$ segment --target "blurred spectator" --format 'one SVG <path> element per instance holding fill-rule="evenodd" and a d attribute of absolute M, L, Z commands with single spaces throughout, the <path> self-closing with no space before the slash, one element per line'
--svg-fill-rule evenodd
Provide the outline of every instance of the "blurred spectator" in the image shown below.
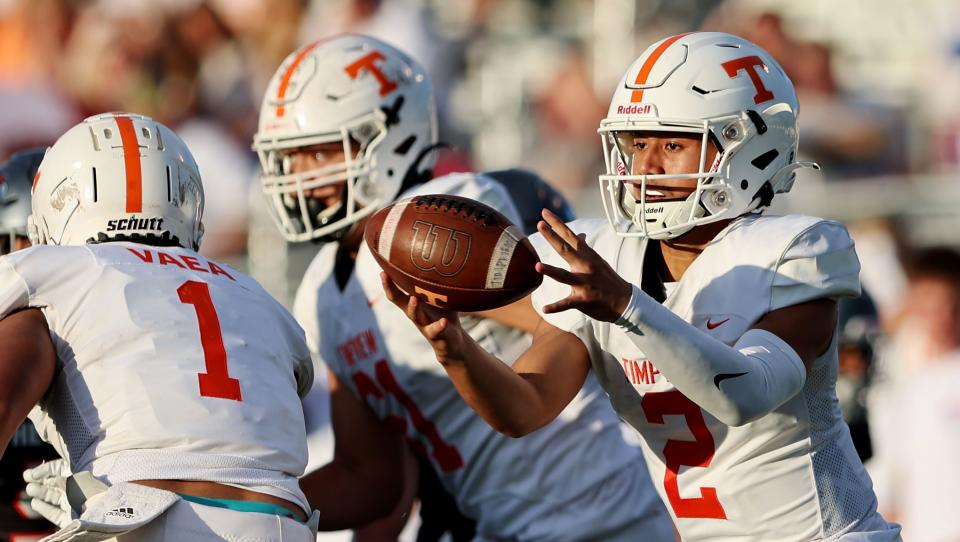
<path fill-rule="evenodd" d="M 533 111 L 536 130 L 532 147 L 529 153 L 523 156 L 522 163 L 537 171 L 571 200 L 580 190 L 596 188 L 597 174 L 603 170 L 601 147 L 597 133 L 600 122 L 607 114 L 607 101 L 598 96 L 592 84 L 589 64 L 582 50 L 571 46 L 561 57 L 551 76 L 534 88 Z"/>
<path fill-rule="evenodd" d="M 860 297 L 842 299 L 838 304 L 838 318 L 839 326 L 838 347 L 839 361 L 837 383 L 837 394 L 842 414 L 849 427 L 853 443 L 861 460 L 865 461 L 871 457 L 873 453 L 866 408 L 867 402 L 866 394 L 871 382 L 875 345 L 880 335 L 879 317 L 873 300 L 865 290 Z"/>
<path fill-rule="evenodd" d="M 942 0 L 937 7 L 937 17 L 930 21 L 927 30 L 931 37 L 931 46 L 928 62 L 923 65 L 927 68 L 922 74 L 923 78 L 918 85 L 918 108 L 923 115 L 930 140 L 928 148 L 932 151 L 931 164 L 934 171 L 960 172 L 960 102 L 957 91 L 960 87 L 960 3 Z"/>
<path fill-rule="evenodd" d="M 0 3 L 0 86 L 28 86 L 43 85 L 49 83 L 54 70 L 57 65 L 57 60 L 63 49 L 63 42 L 71 26 L 72 13 L 67 0 L 8 0 Z"/>
<path fill-rule="evenodd" d="M 902 173 L 906 166 L 906 148 L 903 120 L 896 110 L 867 101 L 864 96 L 843 91 L 837 86 L 832 69 L 832 50 L 826 45 L 806 41 L 797 45 L 789 54 L 793 59 L 791 76 L 796 85 L 801 105 L 801 114 L 804 143 L 803 152 L 821 163 L 828 179 L 837 180 L 874 175 Z"/>
<path fill-rule="evenodd" d="M 54 77 L 73 18 L 65 0 L 9 0 L 0 4 L 0 158 L 4 158 L 16 151 L 53 141 L 80 119 L 64 92 L 56 86 Z M 41 33 L 36 28 L 44 28 Z"/>
<path fill-rule="evenodd" d="M 865 93 L 839 87 L 834 73 L 833 50 L 823 43 L 796 39 L 788 33 L 780 16 L 772 12 L 763 12 L 756 16 L 746 16 L 737 9 L 722 9 L 709 19 L 705 29 L 729 31 L 743 36 L 769 51 L 780 63 L 796 86 L 800 105 L 799 121 L 804 143 L 800 149 L 802 155 L 821 164 L 827 181 L 904 172 L 907 164 L 904 117 L 897 110 L 868 100 Z"/>
<path fill-rule="evenodd" d="M 878 218 L 858 221 L 849 225 L 851 236 L 855 240 L 858 256 L 861 262 L 861 281 L 865 289 L 870 291 L 878 313 L 881 327 L 889 334 L 902 309 L 902 304 L 907 288 L 908 280 L 902 262 L 902 253 L 906 242 L 896 221 Z"/>
<path fill-rule="evenodd" d="M 886 518 L 903 523 L 905 539 L 932 542 L 960 540 L 960 525 L 955 520 L 953 495 L 960 481 L 960 395 L 956 392 L 960 384 L 960 253 L 947 247 L 922 250 L 912 259 L 908 267 L 910 282 L 903 313 L 894 333 L 902 340 L 896 355 L 907 370 L 889 386 L 884 402 L 889 406 L 883 410 L 886 438 L 878 439 L 875 459 L 869 467 L 875 479 L 881 511 Z"/>

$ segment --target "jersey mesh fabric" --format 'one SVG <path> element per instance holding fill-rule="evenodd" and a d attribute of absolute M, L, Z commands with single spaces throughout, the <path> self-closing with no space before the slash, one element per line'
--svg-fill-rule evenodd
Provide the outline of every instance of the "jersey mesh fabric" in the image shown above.
<path fill-rule="evenodd" d="M 831 391 L 834 387 L 831 381 L 836 379 L 835 370 L 826 364 L 818 364 L 809 371 L 803 394 L 809 409 L 811 445 L 813 449 L 812 460 L 821 512 L 823 537 L 828 538 L 841 534 L 875 513 L 877 502 L 872 490 L 872 485 L 847 435 L 848 430 L 842 419 L 837 398 Z"/>
<path fill-rule="evenodd" d="M 58 385 L 41 403 L 48 414 L 41 414 L 38 408 L 30 414 L 40 416 L 49 416 L 49 418 L 59 420 L 56 427 L 60 437 L 54 439 L 55 435 L 44 435 L 45 439 L 56 446 L 65 446 L 65 450 L 59 450 L 61 454 L 66 453 L 66 459 L 73 465 L 77 465 L 96 440 L 94 434 L 89 430 L 67 387 Z M 36 419 L 34 421 L 39 428 L 45 426 Z"/>

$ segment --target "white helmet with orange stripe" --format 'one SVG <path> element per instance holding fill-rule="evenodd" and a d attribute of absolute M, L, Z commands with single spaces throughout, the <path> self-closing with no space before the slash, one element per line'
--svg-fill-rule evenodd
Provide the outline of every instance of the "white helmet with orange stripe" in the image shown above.
<path fill-rule="evenodd" d="M 404 53 L 376 39 L 358 35 L 344 35 L 308 45 L 288 56 L 273 76 L 262 102 L 258 129 L 252 148 L 258 152 L 262 168 L 262 186 L 281 232 L 290 241 L 339 238 L 353 224 L 396 198 L 403 188 L 429 178 L 436 141 L 436 114 L 431 81 L 421 66 Z M 294 154 L 333 142 L 342 150 L 343 159 L 307 170 L 293 170 Z M 312 191 L 333 186 L 343 187 L 341 196 L 333 201 L 312 197 Z"/>
<path fill-rule="evenodd" d="M 768 205 L 775 194 L 790 191 L 796 168 L 819 166 L 795 161 L 798 140 L 797 119 L 799 106 L 794 86 L 778 63 L 764 50 L 747 40 L 726 33 L 698 32 L 673 36 L 653 44 L 630 66 L 614 94 L 606 117 L 599 125 L 607 172 L 599 177 L 605 210 L 614 229 L 622 235 L 666 239 L 681 235 L 697 225 L 732 218 Z M 636 132 L 689 132 L 701 136 L 699 171 L 684 174 L 637 174 L 626 146 Z M 673 200 L 656 197 L 646 184 L 679 179 L 697 179 L 696 187 L 689 196 Z M 707 164 L 710 144 L 718 150 L 716 158 Z"/>
<path fill-rule="evenodd" d="M 179 246 L 197 250 L 203 233 L 202 218 L 204 195 L 198 168 L 192 155 L 182 140 L 167 127 L 149 117 L 127 113 L 106 113 L 87 118 L 60 137 L 44 156 L 34 181 L 30 222 L 31 238 L 34 244 L 69 245 L 125 240 L 160 246 Z"/>

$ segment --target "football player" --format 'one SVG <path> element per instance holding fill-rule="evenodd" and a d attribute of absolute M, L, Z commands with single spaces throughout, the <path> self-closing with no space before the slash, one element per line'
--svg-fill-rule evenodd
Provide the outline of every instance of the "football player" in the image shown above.
<path fill-rule="evenodd" d="M 17 429 L 6 452 L 0 460 L 0 542 L 27 542 L 37 540 L 53 532 L 52 525 L 31 508 L 21 476 L 23 470 L 44 460 L 57 458 L 56 452 L 39 438 L 32 424 L 27 420 Z M 31 213 L 30 190 L 35 173 L 45 150 L 38 147 L 16 153 L 0 166 L 0 255 L 28 247 L 27 218 Z"/>
<path fill-rule="evenodd" d="M 39 481 L 35 495 L 60 505 L 68 496 L 74 508 L 53 540 L 83 539 L 86 533 L 140 541 L 209 540 L 313 541 L 317 521 L 297 481 L 306 464 L 306 439 L 301 398 L 313 384 L 313 365 L 301 329 L 291 315 L 248 276 L 196 254 L 201 241 L 204 194 L 195 160 L 178 136 L 160 123 L 136 114 L 108 113 L 88 118 L 64 134 L 46 153 L 33 182 L 31 236 L 36 246 L 0 258 L 0 445 L 1 453 L 28 410 L 42 438 L 53 445 L 76 475 L 65 483 L 54 475 Z M 345 499 L 352 499 L 351 479 L 343 482 Z M 395 501 L 400 483 L 385 488 Z M 60 474 L 51 468 L 38 467 L 40 474 Z M 388 438 L 369 441 L 390 448 Z M 380 488 L 366 492 L 376 501 Z"/>
<path fill-rule="evenodd" d="M 497 430 L 514 436 L 533 435 L 567 406 L 589 374 L 599 379 L 621 417 L 641 432 L 651 474 L 683 540 L 899 540 L 899 526 L 890 525 L 876 512 L 877 500 L 837 407 L 836 299 L 859 294 L 859 262 L 844 226 L 807 215 L 770 216 L 760 213 L 776 194 L 790 190 L 795 169 L 811 164 L 796 163 L 798 102 L 792 83 L 769 53 L 739 37 L 722 33 L 698 32 L 669 37 L 650 46 L 628 69 L 599 128 L 608 171 L 599 178 L 608 220 L 580 220 L 567 224 L 546 210 L 533 241 L 543 261 L 536 268 L 547 277 L 532 299 L 539 316 L 531 347 L 508 369 L 469 335 L 455 313 L 441 311 L 403 294 L 383 275 L 389 298 L 415 320 L 464 398 Z"/>
<path fill-rule="evenodd" d="M 308 45 L 290 55 L 278 69 L 263 99 L 258 132 L 253 140 L 263 168 L 262 185 L 282 234 L 289 240 L 323 242 L 297 293 L 293 312 L 305 329 L 311 350 L 332 370 L 332 378 L 364 400 L 375 415 L 406 435 L 409 447 L 430 465 L 463 514 L 476 520 L 476 540 L 674 540 L 672 526 L 656 496 L 638 450 L 624 441 L 617 418 L 594 379 L 588 380 L 560 418 L 529 438 L 517 440 L 496 433 L 460 399 L 452 382 L 432 360 L 431 350 L 402 312 L 384 299 L 377 265 L 362 240 L 366 217 L 399 197 L 427 193 L 453 194 L 478 199 L 519 222 L 519 214 L 504 185 L 485 175 L 461 174 L 430 180 L 436 142 L 436 116 L 429 76 L 409 56 L 378 40 L 358 35 L 346 35 Z M 529 343 L 528 328 L 517 329 L 470 315 L 468 330 L 484 347 L 509 360 Z"/>

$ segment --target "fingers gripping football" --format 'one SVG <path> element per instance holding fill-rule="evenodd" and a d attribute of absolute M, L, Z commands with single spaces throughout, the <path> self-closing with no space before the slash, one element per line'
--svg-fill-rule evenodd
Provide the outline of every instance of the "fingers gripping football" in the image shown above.
<path fill-rule="evenodd" d="M 556 215 L 545 209 L 542 215 L 544 219 L 538 225 L 538 230 L 549 244 L 569 265 L 570 271 L 549 264 L 537 263 L 536 270 L 546 276 L 571 287 L 571 293 L 565 298 L 544 306 L 543 311 L 548 314 L 572 309 L 576 309 L 597 320 L 611 322 L 616 321 L 628 305 L 632 291 L 631 285 L 620 277 L 585 241 L 584 236 L 576 236 Z"/>
<path fill-rule="evenodd" d="M 381 272 L 381 279 L 384 289 L 386 298 L 405 313 L 408 318 L 414 323 L 433 348 L 438 361 L 444 364 L 463 358 L 460 354 L 463 342 L 462 331 L 457 313 L 452 311 L 447 311 L 430 306 L 414 296 L 405 294 L 385 272 Z"/>

